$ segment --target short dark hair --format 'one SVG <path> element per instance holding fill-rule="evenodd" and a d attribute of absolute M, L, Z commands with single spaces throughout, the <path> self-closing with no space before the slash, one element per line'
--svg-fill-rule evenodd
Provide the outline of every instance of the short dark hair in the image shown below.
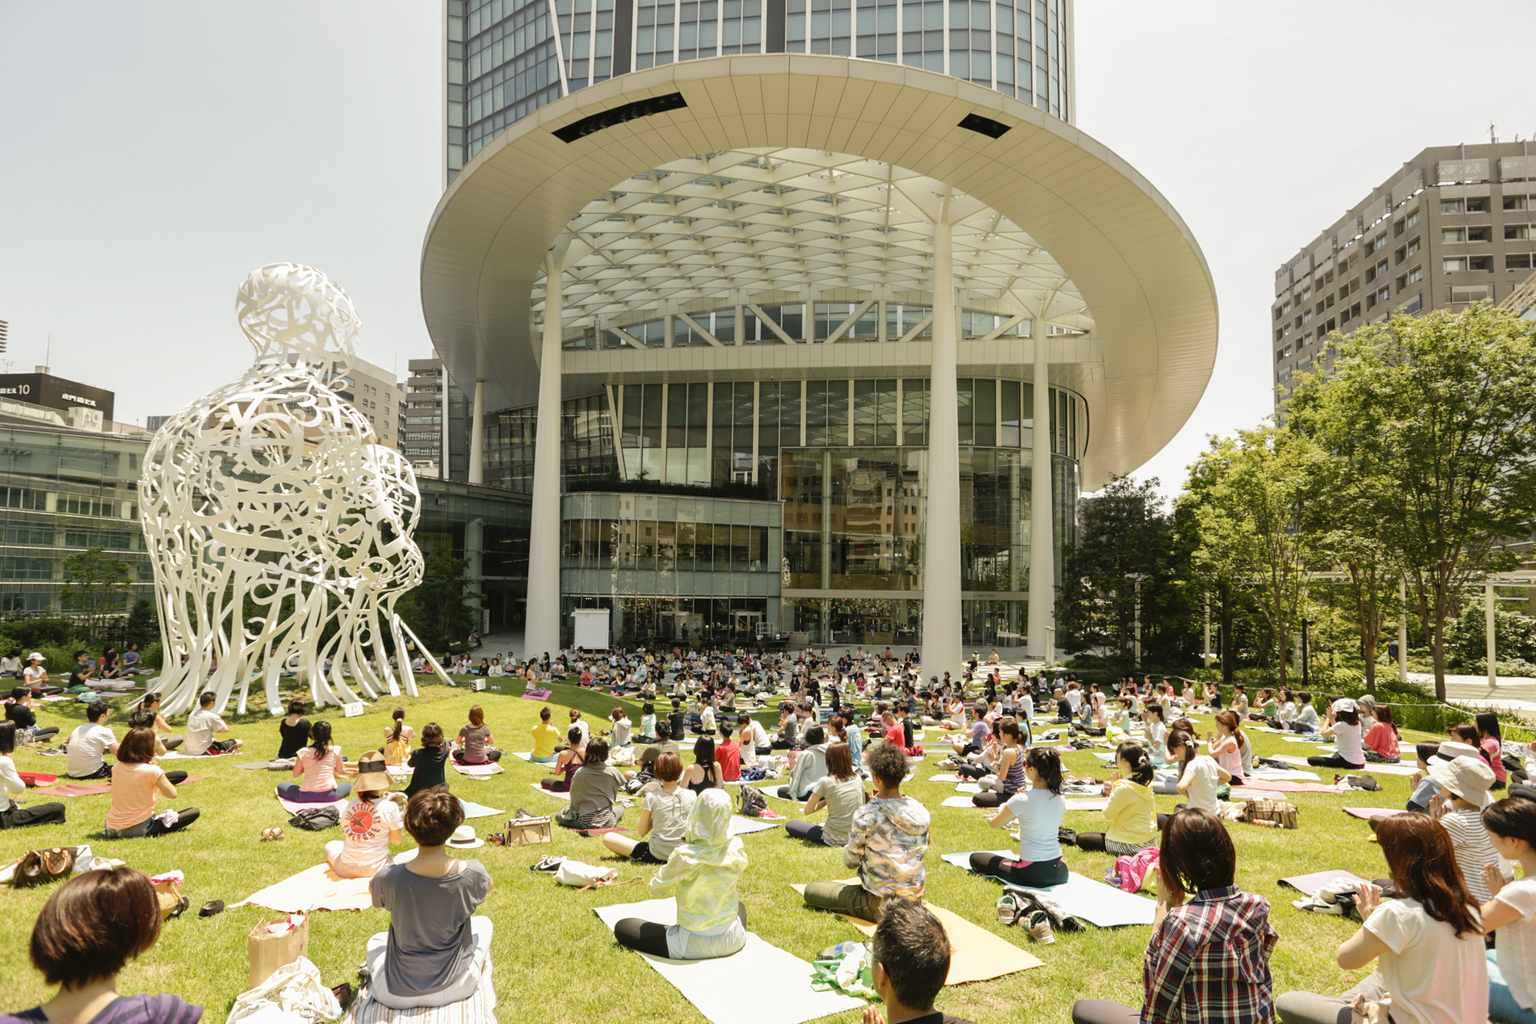
<path fill-rule="evenodd" d="M 14 752 L 17 730 L 17 724 L 13 721 L 8 720 L 0 723 L 0 754 L 9 755 Z"/>
<path fill-rule="evenodd" d="M 440 746 L 444 739 L 443 731 L 438 723 L 432 721 L 424 727 L 421 734 L 421 742 L 423 746 L 436 747 Z"/>
<path fill-rule="evenodd" d="M 665 742 L 672 739 L 670 723 L 663 719 L 659 719 L 655 724 L 656 735 L 658 742 Z"/>
<path fill-rule="evenodd" d="M 806 741 L 808 745 L 817 745 L 825 742 L 825 730 L 819 725 L 813 725 L 807 729 L 805 736 Z"/>
<path fill-rule="evenodd" d="M 110 706 L 105 701 L 97 700 L 87 705 L 86 712 L 88 721 L 94 722 L 99 721 L 107 716 L 110 710 Z"/>
<path fill-rule="evenodd" d="M 154 760 L 155 734 L 152 728 L 138 726 L 131 729 L 121 742 L 116 754 L 117 762 L 125 764 L 146 764 Z"/>
<path fill-rule="evenodd" d="M 894 995 L 905 1008 L 922 1011 L 930 1010 L 938 994 L 945 985 L 951 961 L 951 946 L 942 924 L 927 908 L 914 901 L 899 897 L 885 900 L 881 916 L 873 936 L 873 959 L 883 967 L 889 978 Z"/>
<path fill-rule="evenodd" d="M 18 701 L 27 698 L 30 694 L 30 688 L 25 686 L 18 686 L 12 688 L 10 695 L 13 701 Z"/>
<path fill-rule="evenodd" d="M 583 760 L 584 764 L 602 763 L 606 761 L 609 755 L 609 745 L 606 739 L 595 738 L 590 740 L 585 750 Z"/>
<path fill-rule="evenodd" d="M 144 727 L 153 727 L 156 716 L 155 712 L 142 706 L 129 713 L 128 723 L 131 728 Z"/>
<path fill-rule="evenodd" d="M 304 715 L 307 711 L 308 705 L 306 700 L 302 698 L 294 698 L 288 702 L 288 714 L 293 715 Z"/>
<path fill-rule="evenodd" d="M 902 749 L 891 744 L 880 744 L 871 749 L 865 758 L 866 765 L 876 780 L 888 786 L 898 786 L 905 778 L 907 771 L 906 757 Z"/>
<path fill-rule="evenodd" d="M 1230 836 L 1219 818 L 1204 809 L 1184 808 L 1173 813 L 1164 823 L 1161 840 L 1160 868 L 1164 880 L 1175 884 L 1184 892 L 1191 895 L 1199 892 L 1234 885 L 1236 856 Z"/>
<path fill-rule="evenodd" d="M 459 800 L 443 787 L 433 787 L 418 792 L 410 798 L 405 809 L 404 820 L 405 829 L 421 847 L 439 847 L 444 845 L 464 819 L 464 812 Z"/>
<path fill-rule="evenodd" d="M 133 868 L 121 867 L 86 872 L 69 879 L 47 901 L 36 919 L 30 942 L 30 959 L 49 984 L 56 984 L 67 990 L 80 989 L 95 981 L 116 976 L 129 960 L 151 949 L 159 935 L 162 921 L 158 898 L 146 876 Z"/>
<path fill-rule="evenodd" d="M 540 709 L 540 719 L 543 721 L 549 721 L 552 717 L 552 710 L 547 704 Z"/>
<path fill-rule="evenodd" d="M 676 782 L 682 775 L 682 764 L 679 755 L 670 751 L 662 753 L 655 759 L 653 773 L 656 778 L 664 782 Z"/>

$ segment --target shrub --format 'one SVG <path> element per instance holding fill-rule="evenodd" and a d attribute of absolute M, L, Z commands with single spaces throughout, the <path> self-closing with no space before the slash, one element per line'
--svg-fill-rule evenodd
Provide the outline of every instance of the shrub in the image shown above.
<path fill-rule="evenodd" d="M 68 620 L 61 618 L 29 618 L 6 623 L 6 633 L 15 640 L 17 646 L 28 648 L 28 652 L 50 646 L 61 647 L 69 645 L 74 635 L 74 628 Z"/>

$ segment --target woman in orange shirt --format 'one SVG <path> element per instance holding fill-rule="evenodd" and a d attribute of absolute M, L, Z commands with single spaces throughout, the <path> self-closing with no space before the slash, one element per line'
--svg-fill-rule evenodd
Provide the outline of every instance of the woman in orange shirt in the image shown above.
<path fill-rule="evenodd" d="M 155 815 L 156 796 L 177 797 L 177 790 L 154 761 L 155 731 L 148 727 L 132 728 L 119 746 L 116 763 L 112 770 L 112 804 L 107 816 L 103 834 L 107 839 L 122 838 L 154 837 L 187 828 L 201 815 L 196 807 Z"/>

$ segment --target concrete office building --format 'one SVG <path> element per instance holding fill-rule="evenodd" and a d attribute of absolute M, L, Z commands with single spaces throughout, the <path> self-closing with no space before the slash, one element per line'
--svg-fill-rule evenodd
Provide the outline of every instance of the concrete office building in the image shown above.
<path fill-rule="evenodd" d="M 1216 353 L 1216 302 L 1199 246 L 1166 201 L 1122 159 L 1072 127 L 1072 5 L 1064 0 L 912 3 L 782 0 L 480 2 L 447 0 L 446 172 L 452 179 L 428 229 L 421 272 L 425 320 L 448 374 L 471 396 L 469 479 L 531 493 L 527 649 L 557 649 L 575 607 L 610 607 L 615 635 L 628 640 L 729 639 L 756 632 L 791 632 L 815 643 L 921 643 L 932 671 L 957 665 L 963 645 L 1053 647 L 1054 592 L 1079 493 L 1140 467 L 1176 433 L 1203 394 Z"/>
<path fill-rule="evenodd" d="M 400 422 L 401 450 L 420 477 L 469 481 L 468 454 L 469 438 L 468 407 L 464 393 L 449 377 L 440 359 L 410 359 Z"/>
<path fill-rule="evenodd" d="M 1272 324 L 1277 407 L 1291 394 L 1293 374 L 1331 365 L 1333 354 L 1323 341 L 1334 330 L 1349 334 L 1363 325 L 1382 321 L 1397 312 L 1418 314 L 1440 309 L 1461 310 L 1474 301 L 1506 301 L 1536 266 L 1536 146 L 1523 142 L 1425 148 L 1327 229 L 1305 245 L 1276 271 Z"/>
<path fill-rule="evenodd" d="M 356 406 L 369 420 L 376 432 L 379 443 L 399 450 L 403 431 L 406 393 L 391 371 L 354 357 L 341 375 L 333 377 L 332 383 L 339 396 Z"/>

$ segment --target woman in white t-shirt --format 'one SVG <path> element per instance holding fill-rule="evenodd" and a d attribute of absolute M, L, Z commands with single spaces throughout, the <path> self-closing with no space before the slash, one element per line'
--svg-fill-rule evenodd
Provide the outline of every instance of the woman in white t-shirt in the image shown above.
<path fill-rule="evenodd" d="M 392 784 L 383 755 L 377 751 L 371 751 L 359 757 L 358 775 L 353 785 L 354 798 L 344 809 L 340 817 L 344 839 L 328 842 L 325 847 L 326 860 L 334 873 L 343 878 L 370 878 L 392 862 L 389 847 L 402 841 L 403 821 L 399 806 L 385 797 Z"/>
<path fill-rule="evenodd" d="M 669 751 L 659 754 L 652 771 L 661 786 L 646 793 L 635 839 L 612 833 L 603 834 L 603 843 L 611 851 L 641 863 L 665 864 L 674 849 L 685 840 L 688 817 L 697 794 L 679 784 L 683 769 L 680 756 Z"/>
<path fill-rule="evenodd" d="M 1275 1000 L 1278 1017 L 1286 1024 L 1334 1024 L 1358 994 L 1373 1002 L 1390 993 L 1392 1019 L 1399 1024 L 1462 1024 L 1485 1021 L 1489 1014 L 1489 978 L 1487 953 L 1479 914 L 1457 866 L 1450 838 L 1427 814 L 1407 813 L 1382 820 L 1375 831 L 1394 884 L 1403 897 L 1383 903 L 1378 886 L 1362 883 L 1355 904 L 1363 922 L 1361 928 L 1340 946 L 1335 957 L 1342 970 L 1359 972 L 1375 960 L 1378 969 L 1340 997 L 1303 992 L 1286 993 Z"/>
<path fill-rule="evenodd" d="M 987 853 L 972 853 L 969 866 L 977 873 L 1001 878 L 1012 884 L 1033 887 L 1045 887 L 1067 883 L 1070 873 L 1060 851 L 1059 829 L 1066 807 L 1062 796 L 1063 776 L 1060 758 L 1053 749 L 1036 747 L 1027 751 L 1024 770 L 1029 787 L 1013 794 L 989 821 L 993 828 L 1001 828 L 1016 817 L 1020 823 L 1020 853 L 1017 861 Z"/>
<path fill-rule="evenodd" d="M 828 813 L 826 825 L 818 825 L 805 821 L 791 821 L 786 824 L 786 831 L 789 836 L 829 846 L 843 847 L 848 843 L 854 814 L 865 801 L 864 782 L 853 768 L 851 752 L 846 743 L 836 742 L 828 745 L 825 756 L 827 774 L 816 780 L 804 805 L 804 813 L 809 816 L 825 807 Z"/>
<path fill-rule="evenodd" d="M 1484 809 L 1481 817 L 1491 842 L 1499 854 L 1522 865 L 1523 878 L 1508 883 L 1496 864 L 1484 867 L 1483 878 L 1493 898 L 1481 910 L 1484 930 L 1496 933 L 1497 950 L 1487 952 L 1489 983 L 1489 1018 L 1504 1024 L 1536 1024 L 1536 800 L 1515 796 L 1495 803 Z"/>
<path fill-rule="evenodd" d="M 1168 734 L 1166 746 L 1170 763 L 1183 766 L 1176 787 L 1177 793 L 1185 797 L 1185 806 L 1217 813 L 1218 809 L 1217 793 L 1220 786 L 1230 781 L 1231 775 L 1208 755 L 1199 754 L 1194 740 L 1188 733 L 1175 729 Z"/>
<path fill-rule="evenodd" d="M 1328 712 L 1328 721 L 1320 733 L 1325 737 L 1334 739 L 1336 748 L 1334 755 L 1308 757 L 1308 764 L 1315 767 L 1329 767 L 1353 770 L 1364 770 L 1366 763 L 1362 738 L 1362 728 L 1357 705 L 1352 699 L 1342 698 L 1333 703 Z"/>

